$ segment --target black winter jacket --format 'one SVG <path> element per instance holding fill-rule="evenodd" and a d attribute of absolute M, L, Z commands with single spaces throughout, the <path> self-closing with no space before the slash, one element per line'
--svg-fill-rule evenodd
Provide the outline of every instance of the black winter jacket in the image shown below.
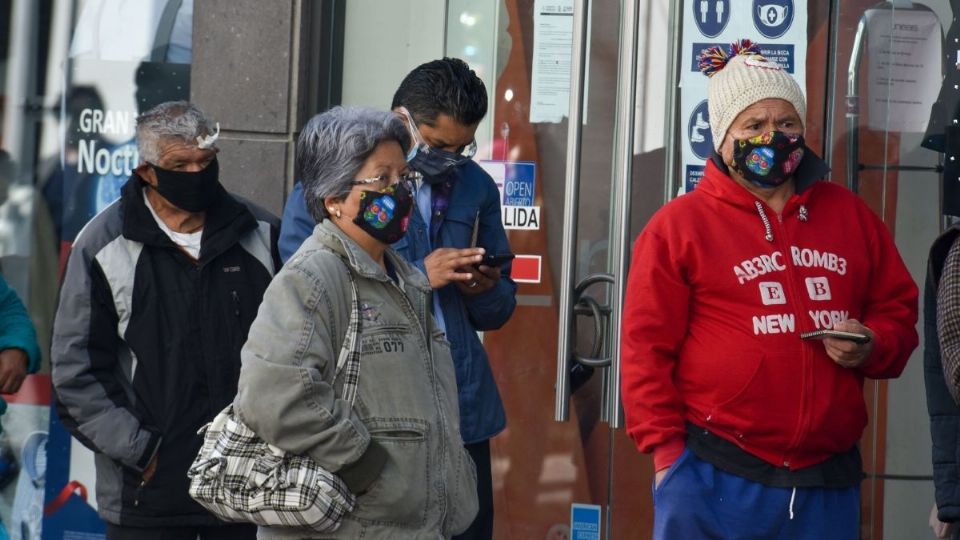
<path fill-rule="evenodd" d="M 960 233 L 960 228 L 955 227 L 948 230 L 934 242 L 930 252 L 924 297 L 924 373 L 927 404 L 931 424 L 933 470 L 938 517 L 943 522 L 960 521 L 960 407 L 953 400 L 946 385 L 941 359 L 936 317 L 937 311 L 937 292 L 943 267 L 950 249 Z"/>
<path fill-rule="evenodd" d="M 80 233 L 69 257 L 54 328 L 52 348 L 52 377 L 60 419 L 77 439 L 96 453 L 98 511 L 103 519 L 115 524 L 142 527 L 215 524 L 219 522 L 189 497 L 186 473 L 202 442 L 196 431 L 232 400 L 237 390 L 241 350 L 266 288 L 279 265 L 276 243 L 279 223 L 275 217 L 249 203 L 242 203 L 224 190 L 206 215 L 199 260 L 195 261 L 178 248 L 158 226 L 144 200 L 142 180 L 134 174 L 124 187 L 120 200 L 101 212 Z M 158 469 L 150 482 L 142 483 L 142 472 L 156 455 Z"/>

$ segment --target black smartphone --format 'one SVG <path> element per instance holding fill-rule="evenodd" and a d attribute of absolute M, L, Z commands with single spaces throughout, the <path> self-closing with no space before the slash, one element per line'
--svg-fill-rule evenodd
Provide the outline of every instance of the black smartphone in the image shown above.
<path fill-rule="evenodd" d="M 834 330 L 828 330 L 824 329 L 815 331 L 803 333 L 800 334 L 800 338 L 805 340 L 814 339 L 834 338 L 852 341 L 861 344 L 871 342 L 871 337 L 865 334 L 859 333 Z"/>
<path fill-rule="evenodd" d="M 504 254 L 485 254 L 481 262 L 480 261 L 476 266 L 483 265 L 490 267 L 501 267 L 506 263 L 514 259 L 515 255 L 511 253 Z"/>
<path fill-rule="evenodd" d="M 483 259 L 478 263 L 473 266 L 476 268 L 482 265 L 490 267 L 500 267 L 506 263 L 514 259 L 515 255 L 510 253 L 502 254 L 488 254 L 490 253 L 484 255 Z M 477 247 L 477 243 L 479 231 L 479 209 L 475 216 L 471 237 L 470 247 Z"/>

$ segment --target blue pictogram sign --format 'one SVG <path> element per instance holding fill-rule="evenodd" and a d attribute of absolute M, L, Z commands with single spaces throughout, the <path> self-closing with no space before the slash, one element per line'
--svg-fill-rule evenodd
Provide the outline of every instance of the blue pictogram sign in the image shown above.
<path fill-rule="evenodd" d="M 783 36 L 789 29 L 793 21 L 795 8 L 793 0 L 753 0 L 752 13 L 754 24 L 761 35 L 773 39 Z"/>
<path fill-rule="evenodd" d="M 692 152 L 699 158 L 704 160 L 708 158 L 713 148 L 713 144 L 709 121 L 708 104 L 706 100 L 702 100 L 694 109 L 690 117 L 688 124 L 688 132 L 687 134 Z"/>
<path fill-rule="evenodd" d="M 712 38 L 721 34 L 729 21 L 731 8 L 730 4 L 730 0 L 692 0 L 690 3 L 692 7 L 695 21 L 698 29 L 704 36 Z"/>

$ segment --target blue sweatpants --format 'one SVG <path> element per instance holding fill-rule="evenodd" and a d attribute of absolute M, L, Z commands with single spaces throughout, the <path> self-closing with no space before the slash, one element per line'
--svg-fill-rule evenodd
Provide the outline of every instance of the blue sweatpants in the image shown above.
<path fill-rule="evenodd" d="M 859 539 L 860 486 L 840 489 L 816 488 L 773 488 L 727 473 L 699 459 L 687 448 L 671 467 L 659 486 L 654 489 L 654 540 L 762 540 L 771 539 L 794 540 L 854 540 Z"/>

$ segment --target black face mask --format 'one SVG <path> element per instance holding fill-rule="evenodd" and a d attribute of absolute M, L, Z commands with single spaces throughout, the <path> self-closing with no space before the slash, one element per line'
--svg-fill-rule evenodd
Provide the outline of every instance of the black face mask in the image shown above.
<path fill-rule="evenodd" d="M 406 232 L 409 221 L 409 216 L 413 207 L 413 198 L 411 193 L 404 183 L 400 183 L 389 186 L 382 191 L 362 190 L 359 205 L 358 214 L 352 221 L 362 230 L 375 239 L 385 244 L 392 244 L 401 238 Z"/>
<path fill-rule="evenodd" d="M 431 185 L 456 179 L 456 169 L 471 159 L 459 154 L 427 146 L 425 143 L 415 144 L 408 154 L 407 161 L 410 167 L 423 175 L 423 181 Z"/>
<path fill-rule="evenodd" d="M 219 183 L 219 168 L 218 161 L 215 157 L 206 168 L 196 172 L 187 172 L 167 170 L 151 163 L 157 179 L 157 185 L 154 189 L 169 202 L 182 210 L 195 213 L 205 211 L 214 203 L 222 188 Z"/>
<path fill-rule="evenodd" d="M 802 135 L 791 135 L 778 131 L 771 131 L 748 139 L 734 140 L 733 161 L 734 168 L 747 180 L 758 187 L 767 188 L 776 187 L 783 184 L 793 175 L 804 155 L 804 140 Z"/>
<path fill-rule="evenodd" d="M 422 174 L 424 182 L 432 185 L 455 180 L 457 176 L 457 169 L 469 161 L 476 151 L 476 142 L 474 141 L 465 147 L 466 152 L 452 152 L 432 147 L 425 142 L 410 112 L 405 107 L 400 107 L 400 113 L 405 117 L 407 126 L 413 139 L 413 145 L 407 154 L 406 159 L 411 169 Z"/>

